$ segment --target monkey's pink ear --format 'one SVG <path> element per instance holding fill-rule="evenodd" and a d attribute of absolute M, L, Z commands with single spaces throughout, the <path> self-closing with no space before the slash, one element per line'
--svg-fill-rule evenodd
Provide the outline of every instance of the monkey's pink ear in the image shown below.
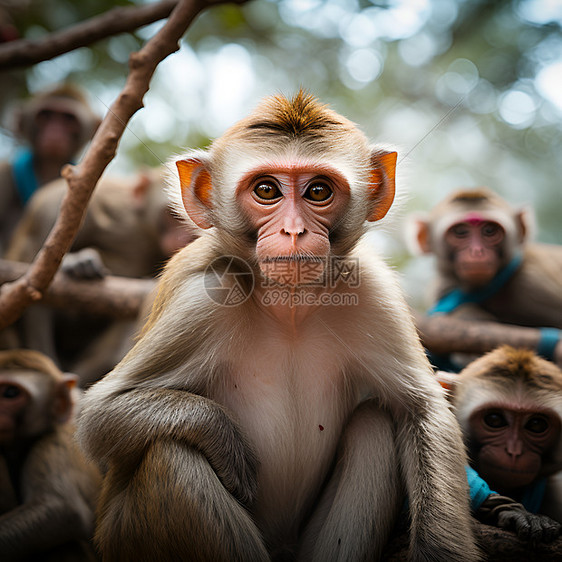
<path fill-rule="evenodd" d="M 211 176 L 204 164 L 199 158 L 190 158 L 176 161 L 176 166 L 178 170 L 180 180 L 182 200 L 187 213 L 193 222 L 201 228 L 206 229 L 211 228 L 213 225 L 211 218 L 212 200 L 211 202 L 212 187 Z"/>
<path fill-rule="evenodd" d="M 458 373 L 453 373 L 439 370 L 435 374 L 437 380 L 440 384 L 445 390 L 448 396 L 454 393 L 459 377 Z"/>
<path fill-rule="evenodd" d="M 521 208 L 515 215 L 515 220 L 517 225 L 518 233 L 518 242 L 522 244 L 526 242 L 530 237 L 531 239 L 534 229 L 534 215 L 531 209 L 527 208 Z"/>
<path fill-rule="evenodd" d="M 55 420 L 59 423 L 64 423 L 70 419 L 72 415 L 75 401 L 72 395 L 78 381 L 78 376 L 70 373 L 64 373 L 62 381 L 58 383 L 55 391 L 54 406 L 54 412 Z"/>
<path fill-rule="evenodd" d="M 411 228 L 413 232 L 412 241 L 412 245 L 416 251 L 415 253 L 420 253 L 427 254 L 432 253 L 430 232 L 429 231 L 429 225 L 427 221 L 420 218 L 413 218 L 411 224 Z"/>
<path fill-rule="evenodd" d="M 388 212 L 393 202 L 395 194 L 395 176 L 397 153 L 393 151 L 384 151 L 376 148 L 371 156 L 372 167 L 369 180 L 369 189 L 374 205 L 370 214 L 367 218 L 368 221 L 373 222 L 382 219 Z"/>

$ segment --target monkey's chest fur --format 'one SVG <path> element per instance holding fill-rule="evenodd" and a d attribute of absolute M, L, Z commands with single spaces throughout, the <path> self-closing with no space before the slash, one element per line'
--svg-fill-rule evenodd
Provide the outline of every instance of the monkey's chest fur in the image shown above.
<path fill-rule="evenodd" d="M 258 496 L 254 511 L 255 519 L 265 536 L 284 537 L 286 541 L 296 540 L 299 527 L 312 503 L 316 501 L 327 474 L 331 468 L 340 436 L 346 420 L 359 400 L 359 390 L 347 388 L 342 360 L 346 353 L 335 344 L 320 323 L 312 322 L 303 328 L 299 338 L 289 338 L 270 326 L 263 326 L 263 331 L 256 329 L 255 333 L 261 334 L 259 344 L 248 338 L 249 345 L 230 362 L 224 385 L 218 389 L 214 398 L 230 410 L 254 448 L 259 460 L 258 485 Z"/>

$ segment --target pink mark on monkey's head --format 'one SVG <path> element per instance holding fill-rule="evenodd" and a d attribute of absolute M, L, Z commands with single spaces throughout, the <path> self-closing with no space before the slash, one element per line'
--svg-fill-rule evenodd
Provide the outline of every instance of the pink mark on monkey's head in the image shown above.
<path fill-rule="evenodd" d="M 484 221 L 483 217 L 479 214 L 475 212 L 470 212 L 472 213 L 468 213 L 463 217 L 463 221 L 472 225 L 477 225 L 482 222 Z"/>

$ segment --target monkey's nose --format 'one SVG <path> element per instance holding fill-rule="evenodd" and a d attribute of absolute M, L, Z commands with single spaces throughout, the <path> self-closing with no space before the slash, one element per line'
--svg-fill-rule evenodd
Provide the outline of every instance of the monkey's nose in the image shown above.
<path fill-rule="evenodd" d="M 508 440 L 506 444 L 506 451 L 508 455 L 514 459 L 521 455 L 522 453 L 522 445 L 521 441 L 517 440 L 513 441 Z"/>

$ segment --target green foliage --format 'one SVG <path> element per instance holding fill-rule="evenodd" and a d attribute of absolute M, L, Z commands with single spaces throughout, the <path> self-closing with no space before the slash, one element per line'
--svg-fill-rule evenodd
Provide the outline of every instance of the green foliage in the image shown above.
<path fill-rule="evenodd" d="M 115 165 L 128 170 L 140 164 L 156 165 L 184 146 L 202 146 L 252 107 L 262 95 L 279 92 L 291 93 L 302 85 L 357 122 L 373 140 L 400 146 L 400 167 L 410 171 L 398 186 L 405 198 L 404 211 L 431 206 L 456 187 L 486 184 L 516 204 L 529 203 L 537 209 L 539 238 L 562 244 L 562 232 L 559 226 L 562 203 L 558 183 L 562 173 L 562 103 L 541 89 L 542 71 L 562 59 L 561 12 L 548 14 L 555 4 L 540 0 L 436 0 L 412 3 L 405 0 L 255 0 L 242 6 L 226 5 L 209 9 L 197 18 L 182 43 L 182 49 L 162 64 L 145 99 L 145 108 L 132 120 Z M 85 87 L 102 113 L 110 105 L 126 79 L 128 55 L 154 34 L 161 24 L 154 24 L 133 34 L 123 34 L 29 69 L 24 74 L 28 89 L 35 90 L 55 80 L 72 79 Z M 134 5 L 124 0 L 35 0 L 12 16 L 23 37 L 36 38 L 84 20 L 119 5 Z"/>

